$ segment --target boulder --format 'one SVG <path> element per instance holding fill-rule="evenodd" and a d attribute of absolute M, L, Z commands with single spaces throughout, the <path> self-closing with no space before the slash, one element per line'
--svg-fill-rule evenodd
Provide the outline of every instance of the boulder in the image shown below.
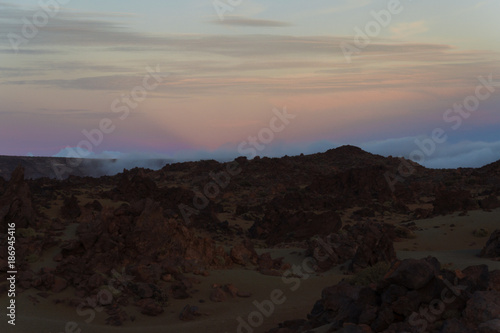
<path fill-rule="evenodd" d="M 470 327 L 477 327 L 481 324 L 486 322 L 500 318 L 500 292 L 496 291 L 476 291 L 467 302 L 466 308 L 464 312 L 464 316 L 467 322 Z"/>
<path fill-rule="evenodd" d="M 396 254 L 393 245 L 393 240 L 395 236 L 394 227 L 388 224 L 374 223 L 358 223 L 354 225 L 347 225 L 337 233 L 321 237 L 312 238 L 308 243 L 307 255 L 310 256 L 316 260 L 316 266 L 319 271 L 324 271 L 350 260 L 352 260 L 349 266 L 350 271 L 357 271 L 374 265 L 379 262 L 385 262 L 389 263 L 396 259 Z"/>
<path fill-rule="evenodd" d="M 222 302 L 226 300 L 227 299 L 227 295 L 223 289 L 221 287 L 217 286 L 218 287 L 213 288 L 210 295 L 210 300 L 213 302 Z"/>
<path fill-rule="evenodd" d="M 188 305 L 185 306 L 179 315 L 179 319 L 183 321 L 189 321 L 193 320 L 198 316 L 202 315 L 201 314 L 199 311 L 198 307 L 194 306 L 192 306 L 188 304 Z"/>
<path fill-rule="evenodd" d="M 243 242 L 239 243 L 232 248 L 230 252 L 230 257 L 233 262 L 240 265 L 245 266 L 249 264 L 256 265 L 258 261 L 259 256 L 255 251 L 253 244 L 250 240 L 246 239 Z"/>
<path fill-rule="evenodd" d="M 436 258 L 427 257 L 429 258 L 419 260 L 415 259 L 406 259 L 397 263 L 397 266 L 393 272 L 389 274 L 386 278 L 389 282 L 403 286 L 411 290 L 416 290 L 423 287 L 432 279 L 439 274 L 440 269 L 439 264 Z"/>
<path fill-rule="evenodd" d="M 480 255 L 481 257 L 492 258 L 496 258 L 500 257 L 500 229 L 496 229 L 491 235 L 489 239 L 481 251 Z"/>
<path fill-rule="evenodd" d="M 64 202 L 62 207 L 61 208 L 61 217 L 67 219 L 74 219 L 78 218 L 81 214 L 81 209 L 78 203 L 78 199 L 73 195 L 72 196 L 68 198 L 68 197 L 64 199 Z"/>
<path fill-rule="evenodd" d="M 355 272 L 374 265 L 379 262 L 391 262 L 397 259 L 392 239 L 388 236 L 383 227 L 380 225 L 367 224 L 363 239 L 360 243 L 350 265 L 350 270 Z"/>
<path fill-rule="evenodd" d="M 139 307 L 142 314 L 150 316 L 157 316 L 164 312 L 164 308 L 153 299 L 151 298 L 140 299 L 135 305 Z"/>

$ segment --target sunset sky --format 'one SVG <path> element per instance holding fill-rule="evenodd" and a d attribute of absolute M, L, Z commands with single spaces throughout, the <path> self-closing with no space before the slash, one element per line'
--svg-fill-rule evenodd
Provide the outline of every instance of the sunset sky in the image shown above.
<path fill-rule="evenodd" d="M 277 156 L 319 152 L 345 144 L 357 145 L 373 153 L 407 157 L 419 147 L 414 141 L 427 142 L 436 128 L 441 128 L 447 137 L 421 163 L 431 167 L 479 166 L 500 159 L 500 1 L 446 0 L 433 1 L 413 0 L 354 0 L 268 0 L 220 0 L 216 9 L 213 0 L 154 1 L 106 0 L 41 0 L 60 6 L 43 9 L 37 0 L 0 1 L 0 155 L 63 156 L 87 138 L 83 132 L 94 133 L 104 122 L 108 131 L 91 143 L 92 156 L 163 156 L 182 159 L 238 157 L 249 136 L 257 136 L 283 108 L 295 117 L 257 152 L 260 156 Z M 453 110 L 454 105 L 469 102 L 475 110 L 461 114 Z M 359 50 L 348 57 L 343 54 L 346 48 Z M 138 91 L 147 91 L 140 99 L 134 99 Z M 359 31 L 367 35 L 354 41 Z M 147 73 L 157 69 L 156 79 Z"/>

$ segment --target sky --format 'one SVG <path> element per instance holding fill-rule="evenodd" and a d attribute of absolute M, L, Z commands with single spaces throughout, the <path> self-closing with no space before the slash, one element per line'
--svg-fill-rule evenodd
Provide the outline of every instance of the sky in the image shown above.
<path fill-rule="evenodd" d="M 408 157 L 428 167 L 477 167 L 500 159 L 500 0 L 442 0 L 438 1 L 410 0 L 307 0 L 185 0 L 181 1 L 83 0 L 0 1 L 0 155 L 140 158 L 165 157 L 178 160 L 231 159 L 240 156 L 278 156 L 322 152 L 348 143 L 377 154 Z"/>

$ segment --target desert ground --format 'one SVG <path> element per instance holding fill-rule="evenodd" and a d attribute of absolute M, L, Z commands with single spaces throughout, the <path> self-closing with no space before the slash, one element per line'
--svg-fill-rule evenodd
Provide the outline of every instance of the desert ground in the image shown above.
<path fill-rule="evenodd" d="M 320 295 L 323 288 L 350 277 L 336 268 L 320 274 L 312 274 L 306 279 L 301 280 L 300 287 L 294 291 L 278 277 L 267 276 L 250 269 L 211 270 L 210 276 L 202 278 L 196 287 L 199 291 L 189 300 L 172 300 L 165 313 L 157 317 L 148 317 L 130 307 L 129 311 L 135 315 L 137 320 L 122 327 L 111 327 L 105 324 L 106 314 L 97 312 L 95 320 L 87 324 L 88 316 L 79 316 L 75 310 L 64 305 L 55 305 L 52 300 L 65 295 L 56 295 L 45 299 L 37 296 L 38 290 L 26 291 L 17 297 L 19 314 L 15 329 L 2 322 L 2 332 L 65 332 L 65 325 L 69 322 L 76 322 L 81 332 L 149 332 L 153 333 L 174 332 L 192 332 L 223 333 L 238 332 L 238 317 L 246 318 L 257 309 L 251 302 L 267 300 L 274 289 L 282 290 L 286 300 L 283 304 L 277 305 L 273 314 L 254 332 L 264 332 L 291 318 L 305 318 Z M 462 269 L 474 265 L 487 265 L 492 270 L 500 270 L 500 262 L 477 257 L 488 237 L 475 237 L 473 231 L 477 229 L 494 230 L 500 227 L 500 208 L 491 212 L 473 211 L 462 217 L 457 213 L 446 216 L 415 221 L 420 230 L 415 231 L 416 238 L 403 240 L 395 243 L 398 259 L 414 258 L 419 259 L 428 256 L 434 256 L 449 269 Z M 233 283 L 237 288 L 253 293 L 249 298 L 237 298 L 218 303 L 208 300 L 212 284 L 226 284 Z M 300 266 L 304 258 L 303 249 L 271 249 L 260 249 L 260 251 L 270 251 L 273 257 L 285 257 L 286 262 Z M 193 322 L 180 321 L 179 315 L 186 304 L 197 305 L 203 314 Z M 3 307 L 7 305 L 7 298 L 5 294 L 1 299 Z M 50 256 L 39 260 L 44 263 L 50 262 Z M 72 291 L 66 290 L 67 295 L 71 295 Z M 34 305 L 33 297 L 39 301 Z"/>

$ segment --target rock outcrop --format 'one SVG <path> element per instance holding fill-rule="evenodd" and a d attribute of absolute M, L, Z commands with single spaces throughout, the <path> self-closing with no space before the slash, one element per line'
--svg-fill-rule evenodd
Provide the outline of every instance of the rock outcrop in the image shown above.
<path fill-rule="evenodd" d="M 500 229 L 498 229 L 493 232 L 484 247 L 481 251 L 480 255 L 481 257 L 492 258 L 500 258 Z"/>
<path fill-rule="evenodd" d="M 35 225 L 36 214 L 33 207 L 32 196 L 29 186 L 24 178 L 24 168 L 18 167 L 14 171 L 10 180 L 7 184 L 4 192 L 0 199 L 0 225 L 5 226 L 9 223 L 15 223 L 17 228 L 27 228 Z"/>
<path fill-rule="evenodd" d="M 349 267 L 351 271 L 356 271 L 374 265 L 379 262 L 390 262 L 396 259 L 396 255 L 393 245 L 393 240 L 395 237 L 394 227 L 388 224 L 366 223 L 359 223 L 354 225 L 346 225 L 340 232 L 324 236 L 311 239 L 308 243 L 308 247 L 307 254 L 316 260 L 318 269 L 324 271 L 350 260 L 352 261 Z"/>
<path fill-rule="evenodd" d="M 303 332 L 323 326 L 328 327 L 330 332 L 421 332 L 425 331 L 440 332 L 495 332 L 500 316 L 500 293 L 490 288 L 488 281 L 490 275 L 496 274 L 500 271 L 489 272 L 487 267 L 474 266 L 461 271 L 440 270 L 440 264 L 436 258 L 429 257 L 421 260 L 410 259 L 394 262 L 385 276 L 373 285 L 354 285 L 347 281 L 343 281 L 338 284 L 324 289 L 321 296 L 314 306 L 306 321 L 291 320 L 280 324 L 279 328 L 271 329 L 268 333 L 286 332 L 291 333 Z"/>

